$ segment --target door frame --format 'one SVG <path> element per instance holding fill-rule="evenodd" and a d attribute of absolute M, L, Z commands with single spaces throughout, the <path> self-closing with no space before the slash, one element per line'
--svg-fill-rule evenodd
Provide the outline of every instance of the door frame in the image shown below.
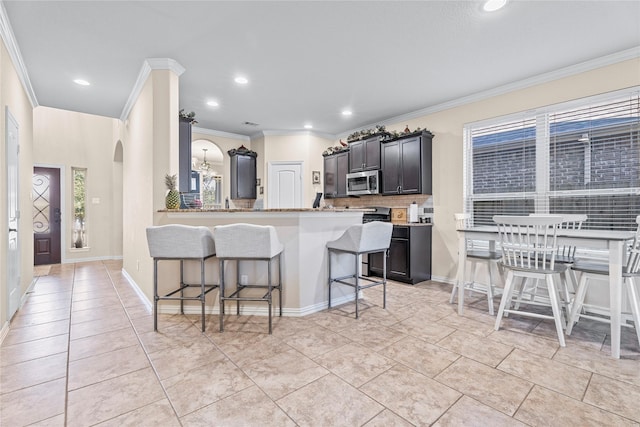
<path fill-rule="evenodd" d="M 61 249 L 61 264 L 66 263 L 67 245 L 67 219 L 66 215 L 67 211 L 66 206 L 66 199 L 65 170 L 66 170 L 64 165 L 43 163 L 33 163 L 32 174 L 33 172 L 33 168 L 39 167 L 46 168 L 59 169 L 60 181 L 60 201 L 61 219 L 60 230 L 61 236 L 60 241 Z"/>
<path fill-rule="evenodd" d="M 10 111 L 9 106 L 5 107 L 5 127 L 4 131 L 5 151 L 5 175 L 3 178 L 7 183 L 6 192 L 4 195 L 4 199 L 7 218 L 7 232 L 6 236 L 7 240 L 2 243 L 5 247 L 7 252 L 5 255 L 7 261 L 6 270 L 2 278 L 6 284 L 5 292 L 0 299 L 7 300 L 2 302 L 5 305 L 7 322 L 11 319 L 22 303 L 23 296 L 21 292 L 22 270 L 21 236 L 22 232 L 20 225 L 21 214 L 20 207 L 20 129 L 19 123 Z M 12 188 L 9 183 L 11 181 L 10 172 L 10 162 L 9 157 L 13 158 L 14 153 L 10 151 L 14 148 L 9 135 L 10 127 L 9 127 L 10 122 L 15 129 L 16 133 L 15 156 L 15 195 L 15 226 L 15 254 L 9 256 L 10 250 L 9 238 L 11 226 L 10 217 L 9 213 L 11 208 Z M 14 287 L 14 280 L 17 280 L 17 287 Z M 15 263 L 12 263 L 13 255 L 15 255 Z M 16 275 L 15 277 L 11 276 L 13 271 Z"/>
<path fill-rule="evenodd" d="M 274 208 L 274 202 L 275 202 L 273 194 L 275 193 L 274 189 L 274 185 L 275 179 L 273 179 L 274 167 L 275 166 L 298 165 L 300 168 L 300 195 L 299 193 L 301 209 L 305 205 L 304 195 L 304 184 L 303 180 L 304 172 L 304 161 L 273 161 L 268 163 L 267 167 L 268 177 L 268 195 L 267 193 L 268 201 L 268 208 Z"/>

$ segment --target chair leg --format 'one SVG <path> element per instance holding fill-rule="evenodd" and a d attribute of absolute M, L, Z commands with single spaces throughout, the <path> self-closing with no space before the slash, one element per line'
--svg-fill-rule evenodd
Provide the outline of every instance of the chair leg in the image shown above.
<path fill-rule="evenodd" d="M 559 304 L 558 291 L 556 287 L 553 279 L 553 275 L 549 274 L 546 277 L 547 286 L 552 308 L 557 333 L 560 344 L 561 347 L 565 347 L 564 331 L 562 319 L 563 314 Z"/>
<path fill-rule="evenodd" d="M 219 292 L 219 322 L 220 332 L 223 332 L 223 328 L 224 306 L 224 276 L 225 278 L 224 269 L 224 260 L 219 260 L 219 273 L 220 277 Z"/>
<path fill-rule="evenodd" d="M 268 285 L 267 283 L 268 289 L 268 314 L 269 330 L 269 334 L 272 334 L 272 271 L 271 260 L 267 260 L 268 268 Z"/>
<path fill-rule="evenodd" d="M 205 260 L 201 258 L 201 293 L 200 297 L 201 301 L 201 316 L 202 332 L 205 332 L 205 296 L 206 298 L 205 289 Z"/>
<path fill-rule="evenodd" d="M 236 260 L 236 285 L 237 295 L 239 298 L 241 293 L 240 274 L 240 260 Z M 240 301 L 238 300 L 236 301 L 237 305 L 237 314 L 239 317 L 240 313 Z"/>
<path fill-rule="evenodd" d="M 383 309 L 386 309 L 386 288 L 387 282 L 386 273 L 386 258 L 388 255 L 388 250 L 384 250 L 386 251 L 383 254 Z M 454 288 L 455 290 L 455 285 Z"/>
<path fill-rule="evenodd" d="M 497 316 L 494 328 L 497 332 L 499 329 L 501 322 L 505 309 L 506 304 L 510 302 L 512 296 L 513 288 L 514 277 L 513 273 L 510 269 L 508 272 L 506 281 Z"/>
<path fill-rule="evenodd" d="M 153 309 L 154 321 L 154 331 L 157 331 L 158 303 L 159 298 L 158 291 L 158 259 L 154 258 L 154 305 Z"/>
<path fill-rule="evenodd" d="M 327 261 L 328 267 L 328 306 L 329 310 L 332 306 L 331 305 L 331 289 L 332 285 L 331 266 L 332 261 L 331 254 L 331 250 L 328 250 L 328 257 Z"/>
<path fill-rule="evenodd" d="M 633 277 L 628 277 L 625 281 L 629 298 L 629 301 L 631 308 L 633 316 L 638 343 L 640 344 L 640 302 L 638 298 L 638 293 L 635 280 Z"/>
<path fill-rule="evenodd" d="M 184 270 L 183 266 L 184 262 L 183 260 L 180 260 L 180 289 L 181 287 L 180 293 L 180 297 L 183 298 L 184 296 L 184 278 L 183 274 Z M 184 301 L 182 298 L 180 301 L 180 311 L 183 316 L 184 314 Z"/>
<path fill-rule="evenodd" d="M 489 283 L 487 286 L 487 292 L 488 308 L 490 315 L 494 315 L 493 289 L 494 277 L 491 266 L 491 261 L 487 261 L 487 265 L 489 276 Z"/>
<path fill-rule="evenodd" d="M 574 324 L 579 320 L 579 316 L 581 311 L 588 286 L 588 278 L 586 273 L 583 273 L 577 288 L 572 306 L 571 313 L 567 322 L 566 334 L 569 335 L 571 334 Z"/>
<path fill-rule="evenodd" d="M 283 311 L 282 304 L 282 298 L 283 300 L 282 291 L 282 279 L 281 270 L 282 272 L 281 263 L 281 257 L 279 253 L 278 256 L 278 282 L 279 302 L 279 314 L 281 318 L 282 316 Z"/>
<path fill-rule="evenodd" d="M 358 255 L 354 253 L 355 261 L 355 275 L 354 273 L 355 281 L 355 318 L 357 319 L 359 318 L 358 303 L 359 283 L 358 262 Z"/>

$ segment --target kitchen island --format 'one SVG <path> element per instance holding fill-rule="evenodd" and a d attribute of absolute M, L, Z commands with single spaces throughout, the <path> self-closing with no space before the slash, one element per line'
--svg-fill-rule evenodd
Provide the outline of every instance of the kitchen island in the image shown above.
<path fill-rule="evenodd" d="M 362 223 L 362 216 L 366 209 L 268 209 L 264 210 L 232 209 L 205 210 L 200 209 L 183 209 L 179 210 L 161 210 L 156 213 L 156 225 L 180 224 L 213 228 L 218 225 L 241 223 L 274 226 L 284 249 L 282 257 L 283 316 L 304 316 L 327 308 L 328 298 L 328 271 L 326 243 L 339 237 L 349 226 Z M 266 266 L 246 261 L 242 263 L 240 275 L 246 276 L 249 282 L 266 280 Z M 178 263 L 166 263 L 160 272 L 160 293 L 172 288 L 171 277 L 178 277 Z M 336 286 L 333 291 L 333 305 L 354 300 L 353 289 L 346 286 Z M 207 282 L 218 283 L 218 260 L 214 258 L 207 262 L 206 270 Z M 197 263 L 185 262 L 185 277 L 192 282 L 199 282 L 199 268 Z M 264 304 L 254 304 L 246 302 L 242 307 L 242 313 L 267 315 L 267 309 Z M 340 255 L 337 274 L 347 273 L 354 265 L 353 258 L 348 255 Z M 207 299 L 207 310 L 212 313 L 218 313 L 217 292 L 212 292 Z M 235 267 L 225 269 L 227 284 L 235 283 L 236 277 Z M 159 312 L 179 312 L 178 304 L 172 306 L 168 303 L 160 304 Z M 184 310 L 191 313 L 191 306 Z M 193 313 L 197 312 L 197 308 L 194 304 Z M 230 285 L 227 289 L 233 289 L 235 285 Z"/>

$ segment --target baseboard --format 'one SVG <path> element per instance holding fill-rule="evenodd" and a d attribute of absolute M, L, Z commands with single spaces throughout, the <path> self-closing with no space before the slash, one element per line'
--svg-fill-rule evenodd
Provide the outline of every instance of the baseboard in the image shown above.
<path fill-rule="evenodd" d="M 86 262 L 101 261 L 106 261 L 123 260 L 123 256 L 121 255 L 119 256 L 114 256 L 92 257 L 82 258 L 66 259 L 62 260 L 61 264 L 70 264 Z"/>
<path fill-rule="evenodd" d="M 433 281 L 450 284 L 452 285 L 456 284 L 457 281 L 454 277 L 453 279 L 448 277 L 434 276 L 432 274 L 431 281 Z"/>
<path fill-rule="evenodd" d="M 0 329 L 0 346 L 3 342 L 3 341 L 8 334 L 9 330 L 10 330 L 9 326 L 9 322 L 8 321 L 3 324 L 2 329 Z"/>
<path fill-rule="evenodd" d="M 142 291 L 139 287 L 135 281 L 127 272 L 123 267 L 121 271 L 124 276 L 131 287 L 141 299 L 150 311 L 152 311 L 152 303 Z"/>
<path fill-rule="evenodd" d="M 283 308 L 283 316 L 290 317 L 300 317 L 308 315 L 324 310 L 328 308 L 327 301 L 299 308 Z M 254 305 L 241 304 L 240 309 L 240 315 L 268 316 L 268 307 L 266 304 Z M 180 305 L 173 300 L 171 303 L 160 301 L 158 305 L 158 313 L 163 314 L 176 314 L 180 313 Z M 184 310 L 185 314 L 199 315 L 201 312 L 201 307 L 199 303 L 189 302 L 185 302 Z M 332 305 L 337 306 L 354 301 L 354 295 L 350 294 L 337 298 L 333 299 Z M 205 305 L 205 314 L 212 315 L 217 315 L 220 313 L 218 303 L 213 306 L 209 305 Z M 236 314 L 234 302 L 227 302 L 227 308 L 226 312 L 230 314 Z M 277 312 L 279 312 L 277 302 L 273 301 Z"/>

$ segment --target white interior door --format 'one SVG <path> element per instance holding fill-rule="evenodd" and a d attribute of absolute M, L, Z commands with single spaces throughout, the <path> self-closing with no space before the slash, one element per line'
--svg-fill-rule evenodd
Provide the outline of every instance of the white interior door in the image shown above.
<path fill-rule="evenodd" d="M 18 199 L 19 181 L 19 165 L 18 158 L 19 154 L 18 123 L 6 108 L 6 128 L 7 170 L 7 188 L 8 226 L 7 271 L 7 291 L 8 319 L 10 319 L 17 310 L 20 303 L 20 263 L 21 265 L 19 246 L 19 216 L 20 216 Z"/>
<path fill-rule="evenodd" d="M 268 166 L 268 207 L 284 209 L 289 208 L 302 208 L 302 195 L 303 191 L 302 186 L 302 162 L 270 162 Z"/>

